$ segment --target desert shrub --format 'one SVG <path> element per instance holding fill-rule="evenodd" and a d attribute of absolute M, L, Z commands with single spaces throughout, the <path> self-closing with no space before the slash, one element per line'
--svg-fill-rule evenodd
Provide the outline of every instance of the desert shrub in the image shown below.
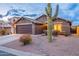
<path fill-rule="evenodd" d="M 47 34 L 47 30 L 43 30 L 43 32 L 46 36 Z"/>
<path fill-rule="evenodd" d="M 64 32 L 59 32 L 59 35 L 64 35 Z"/>
<path fill-rule="evenodd" d="M 59 32 L 60 31 L 52 30 L 52 34 L 53 36 L 57 36 Z M 43 31 L 46 36 L 47 34 L 47 30 L 45 30 Z"/>
<path fill-rule="evenodd" d="M 64 32 L 59 32 L 60 35 L 69 36 L 70 34 L 70 33 L 63 31 Z"/>
<path fill-rule="evenodd" d="M 55 30 L 51 32 L 53 33 L 52 34 L 53 36 L 57 36 L 59 32 Z"/>
<path fill-rule="evenodd" d="M 7 34 L 6 33 L 6 29 L 2 29 L 1 31 L 0 29 L 0 34 L 3 35 Z"/>
<path fill-rule="evenodd" d="M 67 33 L 64 33 L 65 36 L 69 36 L 71 34 Z"/>
<path fill-rule="evenodd" d="M 30 34 L 24 34 L 20 37 L 19 41 L 23 43 L 23 45 L 26 45 L 31 43 L 32 42 L 32 38 Z"/>

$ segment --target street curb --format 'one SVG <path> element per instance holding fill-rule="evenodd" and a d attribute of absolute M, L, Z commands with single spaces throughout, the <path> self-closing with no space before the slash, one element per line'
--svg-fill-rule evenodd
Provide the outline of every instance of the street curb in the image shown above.
<path fill-rule="evenodd" d="M 14 49 L 1 46 L 0 45 L 0 50 L 13 54 L 17 56 L 45 56 L 45 54 L 40 54 L 42 55 L 33 53 L 27 52 L 25 52 L 17 50 Z"/>

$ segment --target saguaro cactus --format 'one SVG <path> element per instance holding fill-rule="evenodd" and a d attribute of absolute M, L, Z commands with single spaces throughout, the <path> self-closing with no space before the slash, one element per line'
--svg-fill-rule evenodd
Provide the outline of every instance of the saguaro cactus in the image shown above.
<path fill-rule="evenodd" d="M 52 11 L 51 4 L 49 2 L 46 9 L 47 18 L 48 24 L 47 29 L 47 33 L 49 42 L 53 41 L 52 40 Z"/>
<path fill-rule="evenodd" d="M 53 17 L 52 16 L 52 10 L 51 3 L 48 3 L 47 8 L 45 10 L 47 15 L 48 27 L 47 25 L 48 29 L 47 27 L 47 33 L 49 42 L 52 42 L 52 38 L 53 40 L 52 35 L 52 25 L 53 27 L 52 21 L 57 17 L 58 13 L 58 5 L 57 5 L 55 13 Z"/>

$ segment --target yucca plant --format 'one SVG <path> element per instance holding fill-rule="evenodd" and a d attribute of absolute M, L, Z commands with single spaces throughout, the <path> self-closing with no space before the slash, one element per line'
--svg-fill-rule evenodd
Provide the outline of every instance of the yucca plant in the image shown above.
<path fill-rule="evenodd" d="M 52 21 L 57 17 L 58 13 L 58 5 L 57 5 L 55 13 L 53 17 L 52 16 L 52 10 L 51 3 L 48 3 L 47 6 L 47 8 L 45 9 L 47 17 L 48 24 L 47 28 L 48 26 L 47 31 L 47 33 L 49 42 L 52 42 L 52 38 L 53 40 L 52 35 L 52 25 L 53 27 Z"/>

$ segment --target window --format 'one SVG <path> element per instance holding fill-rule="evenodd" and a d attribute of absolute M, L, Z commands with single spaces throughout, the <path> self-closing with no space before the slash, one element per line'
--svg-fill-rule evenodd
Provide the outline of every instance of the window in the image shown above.
<path fill-rule="evenodd" d="M 59 31 L 61 32 L 62 30 L 62 25 L 60 24 L 54 24 L 54 30 Z"/>

